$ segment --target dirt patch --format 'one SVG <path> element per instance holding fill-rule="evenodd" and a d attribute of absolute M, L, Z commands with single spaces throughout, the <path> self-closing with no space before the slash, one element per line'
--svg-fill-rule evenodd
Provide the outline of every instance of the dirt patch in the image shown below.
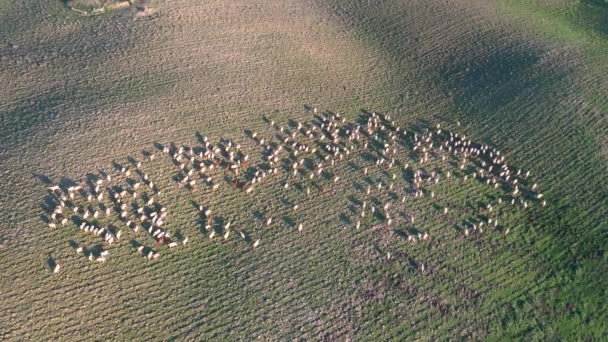
<path fill-rule="evenodd" d="M 371 281 L 367 280 L 360 289 L 360 296 L 364 302 L 374 302 L 378 303 L 383 301 L 386 297 L 387 291 L 387 284 L 383 281 L 375 283 Z"/>
<path fill-rule="evenodd" d="M 111 12 L 125 10 L 132 8 L 137 10 L 136 15 L 138 17 L 146 17 L 156 13 L 157 9 L 152 5 L 150 1 L 134 0 L 136 1 L 118 0 L 70 0 L 65 1 L 65 5 L 72 10 L 84 15 L 96 15 Z"/>
<path fill-rule="evenodd" d="M 382 259 L 387 257 L 387 248 L 392 240 L 398 238 L 393 228 L 385 224 L 380 224 L 372 227 L 370 232 L 363 237 L 353 241 L 353 249 L 352 249 L 355 259 L 365 263 L 382 260 Z"/>

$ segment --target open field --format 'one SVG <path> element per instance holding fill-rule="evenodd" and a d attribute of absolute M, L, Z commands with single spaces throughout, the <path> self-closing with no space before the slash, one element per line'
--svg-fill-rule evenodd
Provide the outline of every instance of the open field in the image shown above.
<path fill-rule="evenodd" d="M 608 337 L 606 309 L 608 218 L 608 7 L 600 1 L 349 1 L 158 1 L 146 17 L 133 6 L 87 17 L 66 8 L 63 1 L 0 2 L 0 272 L 0 313 L 0 340 L 65 340 L 88 339 L 137 340 L 225 340 L 276 339 L 339 340 L 483 339 L 503 337 L 522 339 L 604 340 Z M 203 135 L 215 146 L 224 138 L 240 143 L 251 167 L 264 161 L 259 139 L 272 140 L 280 125 L 293 132 L 298 121 L 311 126 L 322 112 L 342 113 L 347 122 L 366 123 L 368 111 L 390 115 L 409 134 L 396 140 L 396 167 L 374 166 L 378 151 L 360 147 L 325 170 L 314 182 L 290 179 L 290 169 L 263 180 L 250 195 L 233 186 L 220 170 L 212 171 L 216 192 L 197 177 L 196 193 L 177 187 L 184 173 L 162 147 L 200 146 Z M 88 201 L 80 196 L 73 202 L 82 209 L 63 226 L 49 227 L 50 211 L 59 195 L 48 191 L 49 186 L 83 184 L 88 192 L 103 171 L 115 176 L 101 185 L 133 190 L 121 168 L 130 168 L 135 182 L 147 183 L 134 171 L 137 160 L 161 194 L 143 185 L 139 193 L 151 196 L 169 212 L 163 226 L 180 246 L 158 245 L 145 230 L 135 233 L 113 214 L 88 220 L 124 234 L 111 245 L 78 227 Z M 482 167 L 472 159 L 462 171 L 457 159 L 444 163 L 438 154 L 423 166 L 413 138 L 435 130 L 437 124 L 501 151 L 513 169 L 529 170 L 548 204 L 529 199 L 529 208 L 494 202 L 514 191 L 508 184 L 496 189 L 480 180 L 462 179 Z M 423 186 L 426 196 L 415 199 L 411 190 L 416 169 L 437 170 L 442 180 Z M 500 226 L 478 234 L 470 227 L 481 218 L 500 217 Z M 102 250 L 109 250 L 106 262 L 91 261 L 75 250 L 81 245 L 97 257 Z M 136 250 L 141 244 L 162 254 L 158 260 L 148 260 Z M 379 214 L 359 218 L 363 201 L 378 208 Z M 407 242 L 419 232 L 431 234 L 429 241 Z M 389 226 L 382 206 L 390 201 L 393 221 Z M 198 205 L 213 211 L 209 228 Z M 322 161 L 312 153 L 302 172 Z M 366 196 L 366 188 L 380 182 L 385 186 Z M 116 205 L 107 197 L 101 201 L 113 209 Z M 226 223 L 231 222 L 231 233 L 225 241 Z M 136 208 L 127 215 L 135 223 Z M 54 261 L 62 267 L 53 274 Z M 301 137 L 312 146 L 317 142 Z"/>

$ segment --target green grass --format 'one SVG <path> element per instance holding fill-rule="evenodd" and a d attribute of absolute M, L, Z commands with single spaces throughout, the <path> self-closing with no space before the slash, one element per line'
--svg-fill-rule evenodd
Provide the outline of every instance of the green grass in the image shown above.
<path fill-rule="evenodd" d="M 0 291 L 8 298 L 0 303 L 2 340 L 32 339 L 237 340 L 261 339 L 360 340 L 462 339 L 599 340 L 606 339 L 606 259 L 608 200 L 605 134 L 607 130 L 606 39 L 600 28 L 582 21 L 585 15 L 574 2 L 519 1 L 454 3 L 428 1 L 268 3 L 195 3 L 182 0 L 164 4 L 156 21 L 137 21 L 127 16 L 80 17 L 57 2 L 25 1 L 0 7 L 0 37 L 20 47 L 6 50 L 0 66 L 6 73 L 0 106 L 0 188 L 5 195 L 0 200 L 0 273 Z M 525 211 L 504 206 L 502 224 L 512 230 L 508 236 L 492 231 L 465 240 L 456 225 L 470 215 L 461 213 L 466 207 L 489 203 L 498 191 L 472 182 L 442 182 L 434 187 L 436 199 L 409 200 L 394 210 L 418 212 L 414 226 L 399 219 L 393 229 L 383 228 L 381 220 L 367 216 L 359 232 L 353 228 L 358 213 L 351 197 L 362 200 L 366 183 L 359 168 L 369 162 L 356 153 L 328 171 L 343 176 L 334 194 L 314 192 L 309 198 L 297 189 L 283 190 L 279 177 L 259 185 L 251 197 L 224 184 L 216 194 L 205 189 L 193 194 L 176 189 L 171 178 L 179 171 L 162 157 L 143 166 L 165 193 L 158 200 L 169 208 L 168 230 L 190 237 L 190 245 L 162 252 L 161 260 L 149 262 L 135 252 L 131 240 L 153 247 L 154 242 L 144 234 L 128 234 L 112 248 L 106 264 L 93 263 L 74 253 L 70 240 L 93 247 L 100 240 L 72 226 L 49 230 L 39 217 L 46 186 L 33 174 L 79 180 L 129 156 L 140 158 L 141 149 L 154 151 L 154 143 L 195 144 L 198 130 L 214 141 L 222 137 L 237 139 L 257 162 L 261 150 L 242 133 L 249 128 L 269 138 L 273 132 L 260 117 L 265 114 L 286 127 L 289 119 L 308 120 L 303 104 L 343 113 L 354 120 L 362 109 L 391 113 L 403 127 L 441 122 L 464 133 L 472 139 L 500 148 L 513 166 L 531 170 L 550 204 L 544 209 L 533 206 Z M 226 243 L 219 236 L 211 242 L 201 228 L 191 201 L 211 206 L 215 214 L 262 242 L 257 250 L 234 236 Z M 401 235 L 416 228 L 435 237 L 428 243 L 408 244 Z M 44 268 L 49 255 L 58 259 L 63 271 L 54 276 Z M 388 183 L 389 174 L 370 167 L 370 178 Z M 445 219 L 432 204 L 449 205 L 453 210 Z M 275 224 L 266 228 L 263 217 L 272 210 Z M 304 224 L 303 234 L 291 227 L 290 221 Z M 381 204 L 390 198 L 386 193 L 374 194 Z M 417 266 L 423 262 L 428 271 L 422 275 Z M 301 206 L 296 213 L 290 209 L 294 202 Z"/>

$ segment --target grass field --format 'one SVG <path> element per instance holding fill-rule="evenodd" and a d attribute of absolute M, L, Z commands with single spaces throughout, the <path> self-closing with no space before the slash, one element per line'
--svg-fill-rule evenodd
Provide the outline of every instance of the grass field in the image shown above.
<path fill-rule="evenodd" d="M 600 1 L 381 1 L 172 1 L 152 2 L 153 16 L 138 16 L 134 7 L 86 17 L 68 9 L 62 1 L 0 2 L 0 272 L 0 313 L 0 340 L 288 340 L 414 340 L 457 339 L 606 340 L 608 218 L 608 7 Z M 197 131 L 215 143 L 224 137 L 240 142 L 256 164 L 263 150 L 244 132 L 249 129 L 269 139 L 274 133 L 264 117 L 288 128 L 291 120 L 306 122 L 314 119 L 309 108 L 342 113 L 349 122 L 359 120 L 363 111 L 391 114 L 398 124 L 411 131 L 438 123 L 503 151 L 510 165 L 531 171 L 547 201 L 545 209 L 534 203 L 526 211 L 508 205 L 501 209 L 501 229 L 466 238 L 458 228 L 473 207 L 486 205 L 501 192 L 474 181 L 443 181 L 431 187 L 437 197 L 395 201 L 395 224 L 367 216 L 358 230 L 354 227 L 367 183 L 390 183 L 390 173 L 374 167 L 364 153 L 353 153 L 329 169 L 324 192 L 313 186 L 310 197 L 297 187 L 283 189 L 283 175 L 266 179 L 250 196 L 222 181 L 216 193 L 203 187 L 193 193 L 177 188 L 173 179 L 180 172 L 155 145 L 198 145 Z M 172 249 L 157 247 L 149 236 L 128 232 L 111 247 L 72 224 L 53 229 L 45 222 L 49 183 L 84 182 L 103 171 L 111 172 L 113 162 L 127 166 L 129 157 L 144 161 L 143 152 L 154 152 L 158 158 L 141 166 L 163 193 L 156 199 L 169 210 L 165 228 L 177 237 L 189 236 L 189 244 Z M 220 235 L 211 241 L 197 211 L 198 203 L 213 209 Z M 106 263 L 91 262 L 75 252 L 74 244 L 110 250 Z M 146 260 L 135 250 L 140 243 L 162 252 L 160 260 Z M 409 244 L 404 237 L 416 230 L 430 233 L 433 240 Z M 231 221 L 234 234 L 224 242 L 221 225 Z M 405 171 L 395 184 L 402 192 L 412 176 Z M 391 199 L 389 192 L 374 192 L 378 205 Z M 48 268 L 49 257 L 62 266 L 56 275 Z M 399 158 L 407 160 L 411 146 L 400 146 Z M 408 223 L 402 213 L 416 212 L 416 224 Z M 125 224 L 102 215 L 101 224 Z M 447 216 L 439 214 L 443 205 L 451 208 Z M 248 234 L 248 241 L 238 238 L 237 230 Z M 268 216 L 275 218 L 271 226 L 264 224 Z M 368 180 L 360 169 L 370 167 Z M 333 175 L 342 177 L 332 186 Z"/>

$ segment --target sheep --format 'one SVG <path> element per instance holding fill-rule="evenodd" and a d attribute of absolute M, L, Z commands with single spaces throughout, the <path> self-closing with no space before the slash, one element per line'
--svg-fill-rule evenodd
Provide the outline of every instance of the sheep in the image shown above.
<path fill-rule="evenodd" d="M 301 222 L 298 226 L 298 231 L 301 232 L 303 231 L 303 225 Z"/>
<path fill-rule="evenodd" d="M 226 231 L 223 237 L 224 237 L 224 240 L 227 240 L 228 239 L 230 234 L 230 230 L 226 230 Z"/>
<path fill-rule="evenodd" d="M 183 245 L 187 245 L 185 244 L 189 241 L 188 237 L 185 237 L 185 238 L 182 242 Z"/>
<path fill-rule="evenodd" d="M 272 224 L 272 217 L 269 217 L 266 222 L 266 225 L 269 226 Z"/>
<path fill-rule="evenodd" d="M 55 273 L 55 274 L 59 272 L 61 267 L 60 265 L 56 263 L 54 269 L 53 268 L 53 273 Z"/>
<path fill-rule="evenodd" d="M 172 242 L 168 244 L 169 248 L 173 248 L 178 246 L 178 243 L 176 242 Z"/>
<path fill-rule="evenodd" d="M 253 245 L 253 248 L 255 248 L 259 246 L 260 242 L 259 238 L 258 240 L 255 241 Z"/>

